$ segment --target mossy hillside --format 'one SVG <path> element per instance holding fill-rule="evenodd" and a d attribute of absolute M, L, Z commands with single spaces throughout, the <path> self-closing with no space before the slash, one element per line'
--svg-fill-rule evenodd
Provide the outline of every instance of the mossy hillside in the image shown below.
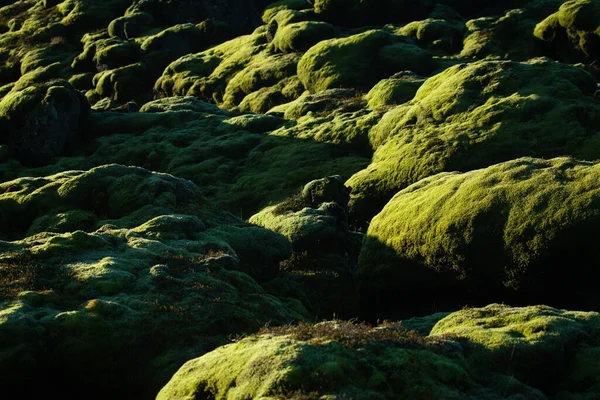
<path fill-rule="evenodd" d="M 422 180 L 397 193 L 371 223 L 365 237 L 354 277 L 366 301 L 386 312 L 390 311 L 388 295 L 394 298 L 393 304 L 408 307 L 417 299 L 450 307 L 458 303 L 469 304 L 486 302 L 492 299 L 513 299 L 520 302 L 541 301 L 562 306 L 579 303 L 594 307 L 599 301 L 592 283 L 599 276 L 595 266 L 599 256 L 593 245 L 596 239 L 594 227 L 598 219 L 598 165 L 562 157 L 548 160 L 524 158 L 465 173 L 443 173 Z"/>
<path fill-rule="evenodd" d="M 547 43 L 548 52 L 559 60 L 566 61 L 580 60 L 593 61 L 597 60 L 600 55 L 600 38 L 598 34 L 600 10 L 600 2 L 593 0 L 573 0 L 564 2 L 558 2 L 555 6 L 555 12 L 539 23 L 535 28 L 534 36 Z"/>
<path fill-rule="evenodd" d="M 561 310 L 545 306 L 534 306 L 514 308 L 505 305 L 493 304 L 483 308 L 471 308 L 453 313 L 438 322 L 431 331 L 431 336 L 450 335 L 459 339 L 464 347 L 467 362 L 473 371 L 489 369 L 518 380 L 541 390 L 550 397 L 560 398 L 561 392 L 565 397 L 592 396 L 598 395 L 598 360 L 592 361 L 587 357 L 598 347 L 598 334 L 600 327 L 600 316 L 594 312 L 581 312 Z"/>
<path fill-rule="evenodd" d="M 402 70 L 409 70 L 423 74 L 429 73 L 433 66 L 431 56 L 404 36 L 392 34 L 382 30 L 372 30 L 342 38 L 322 41 L 309 49 L 302 57 L 298 65 L 298 75 L 307 90 L 313 93 L 328 89 L 343 87 L 352 87 L 365 90 L 369 88 L 378 81 Z"/>
<path fill-rule="evenodd" d="M 572 155 L 581 159 L 593 160 L 598 158 L 595 134 L 600 123 L 599 104 L 594 94 L 596 90 L 595 79 L 581 68 L 569 66 L 543 59 L 536 59 L 525 63 L 485 61 L 456 65 L 429 79 L 420 87 L 412 101 L 389 110 L 369 133 L 372 146 L 376 149 L 371 166 L 351 178 L 346 184 L 354 189 L 349 209 L 355 220 L 369 221 L 395 192 L 427 176 L 443 171 L 466 171 L 527 155 L 546 157 Z"/>
<path fill-rule="evenodd" d="M 373 328 L 363 324 L 356 324 L 335 320 L 312 325 L 302 323 L 297 326 L 263 330 L 263 334 L 253 336 L 223 347 L 185 364 L 159 393 L 158 399 L 176 398 L 193 399 L 212 397 L 217 399 L 232 398 L 296 399 L 307 398 L 356 398 L 375 399 L 398 398 L 426 399 L 433 398 L 456 399 L 467 397 L 477 399 L 496 399 L 521 396 L 530 399 L 546 399 L 540 391 L 514 380 L 509 384 L 494 386 L 479 382 L 471 376 L 462 358 L 462 349 L 454 339 L 437 336 L 426 337 L 404 330 L 400 324 L 386 324 Z M 256 365 L 269 365 L 275 368 L 257 368 Z"/>
<path fill-rule="evenodd" d="M 61 234 L 43 233 L 15 242 L 0 242 L 4 250 L 0 262 L 0 276 L 3 282 L 0 324 L 0 331 L 7 339 L 2 342 L 0 356 L 1 381 L 6 390 L 32 396 L 59 392 L 68 397 L 107 398 L 153 397 L 183 362 L 227 342 L 229 335 L 254 331 L 267 322 L 279 324 L 306 317 L 297 301 L 276 298 L 268 294 L 248 275 L 239 271 L 239 258 L 219 233 L 195 216 L 177 214 L 160 216 L 132 229 L 106 225 L 96 232 L 75 231 Z M 25 385 L 28 376 L 39 376 L 44 387 Z M 116 353 L 129 355 L 115 358 Z"/>
<path fill-rule="evenodd" d="M 3 126 L 3 130 L 0 142 L 8 145 L 12 155 L 25 164 L 34 165 L 44 164 L 51 158 L 61 153 L 66 143 L 78 136 L 82 119 L 86 116 L 89 106 L 83 96 L 72 87 L 67 81 L 51 81 L 47 83 L 34 85 L 22 89 L 18 83 L 0 101 L 0 120 Z"/>
<path fill-rule="evenodd" d="M 72 171 L 42 178 L 25 178 L 3 183 L 2 203 L 6 205 L 1 214 L 3 225 L 1 233 L 3 239 L 15 239 L 47 231 L 64 232 L 78 222 L 84 223 L 79 229 L 94 230 L 106 224 L 129 228 L 139 225 L 151 218 L 167 213 L 184 213 L 200 217 L 206 224 L 217 232 L 222 230 L 219 226 L 225 224 L 227 228 L 216 236 L 223 236 L 242 257 L 242 266 L 248 273 L 257 268 L 257 276 L 264 276 L 259 270 L 276 271 L 278 263 L 289 256 L 291 249 L 284 237 L 254 227 L 229 214 L 221 212 L 202 196 L 199 189 L 191 182 L 164 174 L 156 174 L 140 168 L 112 165 L 94 168 L 88 171 Z M 251 254 L 246 250 L 258 243 L 262 244 Z"/>

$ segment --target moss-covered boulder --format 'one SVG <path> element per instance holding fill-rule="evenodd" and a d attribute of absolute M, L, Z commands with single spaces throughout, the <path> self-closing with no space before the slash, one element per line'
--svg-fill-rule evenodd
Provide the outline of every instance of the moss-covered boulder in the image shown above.
<path fill-rule="evenodd" d="M 470 308 L 452 313 L 438 322 L 431 331 L 431 336 L 449 335 L 457 338 L 463 346 L 467 362 L 474 373 L 492 370 L 489 380 L 498 384 L 511 378 L 536 388 L 551 398 L 561 399 L 595 397 L 600 394 L 598 371 L 600 362 L 592 356 L 598 352 L 600 327 L 600 314 L 593 312 L 566 311 L 545 306 L 511 307 L 505 305 L 493 304 L 483 308 Z"/>
<path fill-rule="evenodd" d="M 155 83 L 154 90 L 159 96 L 191 95 L 204 99 L 209 99 L 219 104 L 223 103 L 223 96 L 228 82 L 239 72 L 245 68 L 259 55 L 264 59 L 267 54 L 263 53 L 267 45 L 266 32 L 260 32 L 252 35 L 242 36 L 202 52 L 185 56 L 173 62 L 165 68 L 163 74 Z M 268 65 L 263 63 L 263 67 L 268 69 Z M 277 83 L 276 79 L 271 85 Z"/>
<path fill-rule="evenodd" d="M 150 27 L 154 20 L 153 16 L 146 12 L 136 12 L 114 19 L 108 26 L 108 34 L 112 37 L 118 37 L 122 39 L 132 39 L 137 37 Z"/>
<path fill-rule="evenodd" d="M 200 29 L 194 24 L 188 23 L 186 24 L 181 24 L 170 27 L 160 32 L 145 39 L 141 45 L 141 49 L 147 53 L 155 53 L 151 56 L 154 63 L 162 59 L 162 65 L 156 66 L 156 69 L 164 68 L 170 62 L 187 54 L 196 53 L 205 47 L 208 42 Z"/>
<path fill-rule="evenodd" d="M 592 160 L 599 158 L 597 133 L 600 126 L 600 104 L 595 95 L 597 87 L 595 79 L 583 69 L 541 59 L 537 59 L 525 63 L 486 61 L 456 65 L 429 79 L 420 87 L 412 101 L 389 110 L 369 133 L 372 146 L 376 149 L 371 166 L 351 178 L 347 183 L 353 190 L 350 207 L 357 220 L 367 221 L 380 210 L 388 199 L 399 190 L 427 176 L 443 171 L 466 171 L 523 156 L 553 157 L 570 154 L 578 158 Z"/>
<path fill-rule="evenodd" d="M 443 304 L 447 307 L 499 299 L 521 301 L 542 301 L 558 305 L 581 304 L 600 305 L 593 283 L 600 274 L 596 266 L 600 256 L 592 244 L 597 240 L 595 226 L 600 215 L 600 186 L 598 180 L 599 169 L 597 165 L 566 158 L 547 160 L 524 158 L 465 173 L 444 173 L 424 179 L 399 192 L 372 221 L 365 237 L 354 277 L 367 302 L 389 311 L 400 303 L 406 306 L 421 302 Z"/>
<path fill-rule="evenodd" d="M 350 37 L 323 41 L 310 48 L 303 56 L 298 65 L 298 75 L 306 89 L 314 93 L 323 90 L 342 87 L 352 87 L 360 89 L 367 89 L 381 79 L 403 70 L 409 70 L 423 74 L 430 72 L 433 66 L 431 56 L 404 36 L 392 34 L 382 30 L 370 30 Z"/>
<path fill-rule="evenodd" d="M 463 21 L 459 20 L 451 20 L 430 18 L 420 21 L 414 21 L 407 24 L 396 32 L 414 38 L 421 44 L 432 50 L 439 50 L 451 53 L 461 49 L 463 37 L 465 32 L 465 25 Z"/>
<path fill-rule="evenodd" d="M 386 324 L 373 328 L 363 324 L 356 324 L 335 320 L 312 325 L 304 324 L 294 327 L 264 330 L 262 335 L 256 335 L 223 347 L 185 364 L 159 393 L 158 399 L 179 398 L 183 399 L 222 398 L 228 397 L 273 399 L 334 398 L 384 399 L 395 398 L 430 399 L 498 399 L 509 398 L 548 399 L 542 392 L 505 375 L 493 383 L 483 374 L 473 373 L 463 358 L 463 348 L 455 339 L 438 335 L 424 336 L 404 330 L 401 324 Z M 255 365 L 269 365 L 269 368 L 257 369 Z M 485 360 L 480 365 L 486 367 Z"/>
<path fill-rule="evenodd" d="M 0 345 L 0 380 L 7 391 L 29 397 L 59 393 L 71 398 L 129 397 L 133 393 L 144 398 L 153 396 L 183 362 L 226 342 L 229 335 L 254 331 L 266 322 L 283 323 L 307 317 L 299 301 L 271 296 L 256 282 L 273 278 L 277 274 L 279 261 L 289 256 L 292 248 L 283 236 L 247 223 L 215 207 L 200 195 L 199 189 L 188 181 L 138 168 L 110 165 L 86 171 L 70 171 L 41 178 L 24 178 L 2 184 L 0 199 L 0 236 L 10 241 L 0 241 L 0 332 L 5 339 Z M 41 386 L 24 385 L 29 376 L 40 376 Z"/>
<path fill-rule="evenodd" d="M 336 34 L 335 30 L 332 25 L 323 22 L 315 21 L 305 21 L 289 24 L 278 28 L 273 40 L 273 44 L 274 48 L 281 52 L 287 53 L 294 52 L 304 52 L 314 45 L 321 41 L 333 38 Z"/>
<path fill-rule="evenodd" d="M 17 90 L 13 90 L 3 97 L 0 103 L 0 118 L 2 126 L 2 134 L 0 142 L 8 145 L 14 157 L 26 164 L 43 164 L 47 162 L 53 157 L 61 153 L 66 143 L 78 136 L 81 121 L 85 116 L 89 107 L 82 95 L 67 82 L 63 81 L 52 81 L 48 83 L 40 84 Z"/>
<path fill-rule="evenodd" d="M 571 0 L 557 3 L 558 10 L 539 23 L 535 28 L 535 36 L 548 44 L 548 49 L 553 56 L 561 60 L 569 61 L 575 59 L 591 61 L 597 61 L 600 56 L 600 36 L 598 32 L 600 25 L 600 2 L 593 0 Z"/>

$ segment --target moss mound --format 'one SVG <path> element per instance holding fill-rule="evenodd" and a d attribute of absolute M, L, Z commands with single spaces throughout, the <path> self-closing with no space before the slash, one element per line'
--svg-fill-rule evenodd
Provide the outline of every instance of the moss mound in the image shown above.
<path fill-rule="evenodd" d="M 276 298 L 268 294 L 256 281 L 270 279 L 277 274 L 279 261 L 289 256 L 292 248 L 283 236 L 249 224 L 211 205 L 191 182 L 137 168 L 112 165 L 84 171 L 71 171 L 42 178 L 26 178 L 2 184 L 0 200 L 1 236 L 5 239 L 23 239 L 0 242 L 0 331 L 6 339 L 0 345 L 0 380 L 8 391 L 28 396 L 60 392 L 71 398 L 84 396 L 95 398 L 139 396 L 152 396 L 183 361 L 226 342 L 228 335 L 255 330 L 268 321 L 279 323 L 305 318 L 306 313 L 298 301 Z M 23 386 L 29 376 L 40 376 L 42 386 Z M 26 234 L 17 231 L 28 226 Z M 126 353 L 127 357 L 113 358 Z"/>
<path fill-rule="evenodd" d="M 560 6 L 556 12 L 550 15 L 535 27 L 535 36 L 548 44 L 548 49 L 554 57 L 565 61 L 576 60 L 596 61 L 600 55 L 600 37 L 598 33 L 600 26 L 600 2 L 593 0 L 572 0 L 564 2 L 559 2 L 555 6 Z"/>
<path fill-rule="evenodd" d="M 597 394 L 596 360 L 586 364 L 580 362 L 595 351 L 600 320 L 597 313 L 573 312 L 542 306 L 518 308 L 493 304 L 484 308 L 463 310 L 446 316 L 438 314 L 430 317 L 436 322 L 431 332 L 420 334 L 405 329 L 405 323 L 387 323 L 376 327 L 334 320 L 313 325 L 304 323 L 293 326 L 262 330 L 260 334 L 220 348 L 202 357 L 186 363 L 160 392 L 158 398 L 198 399 L 207 397 L 222 398 L 344 398 L 432 398 L 457 399 L 462 398 L 485 399 L 518 398 L 536 399 L 565 398 Z M 571 366 L 577 366 L 577 378 L 563 379 Z M 257 364 L 275 366 L 271 369 L 256 369 Z M 224 371 L 236 371 L 228 375 Z"/>
<path fill-rule="evenodd" d="M 398 193 L 372 221 L 364 241 L 355 273 L 356 282 L 367 300 L 386 308 L 386 295 L 396 296 L 407 306 L 417 298 L 425 302 L 445 302 L 450 306 L 462 303 L 485 302 L 492 298 L 516 299 L 522 302 L 542 301 L 560 305 L 580 304 L 599 305 L 593 284 L 599 273 L 596 267 L 599 257 L 592 244 L 597 240 L 594 227 L 598 219 L 598 166 L 568 158 L 545 160 L 525 158 L 466 173 L 444 173 L 424 179 Z"/>
<path fill-rule="evenodd" d="M 16 85 L 0 102 L 0 123 L 4 126 L 0 142 L 8 145 L 13 155 L 22 162 L 29 165 L 42 164 L 46 163 L 53 157 L 61 153 L 66 143 L 79 135 L 80 124 L 82 119 L 86 116 L 89 106 L 83 96 L 66 81 L 52 81 L 48 83 L 40 84 L 21 89 Z"/>
<path fill-rule="evenodd" d="M 346 184 L 354 189 L 350 206 L 353 217 L 358 220 L 367 221 L 381 209 L 385 203 L 395 192 L 427 176 L 443 171 L 466 171 L 523 156 L 551 157 L 569 155 L 582 159 L 594 160 L 600 157 L 596 150 L 597 130 L 600 123 L 600 106 L 595 96 L 596 82 L 585 70 L 542 59 L 537 59 L 525 63 L 485 61 L 456 65 L 429 79 L 420 87 L 412 101 L 391 109 L 369 133 L 371 144 L 376 149 L 372 163 L 367 169 L 354 175 Z"/>
<path fill-rule="evenodd" d="M 314 93 L 323 90 L 342 87 L 352 87 L 362 89 L 369 88 L 379 80 L 401 70 L 411 70 L 415 72 L 424 74 L 430 71 L 433 66 L 430 56 L 419 47 L 413 44 L 404 36 L 391 34 L 382 30 L 370 30 L 350 37 L 323 41 L 310 48 L 303 56 L 298 65 L 298 75 L 306 89 Z"/>

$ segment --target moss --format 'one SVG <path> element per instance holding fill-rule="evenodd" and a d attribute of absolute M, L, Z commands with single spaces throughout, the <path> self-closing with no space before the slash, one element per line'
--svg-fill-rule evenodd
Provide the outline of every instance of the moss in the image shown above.
<path fill-rule="evenodd" d="M 100 72 L 94 76 L 93 83 L 95 86 L 95 92 L 101 97 L 108 97 L 118 102 L 123 102 L 134 99 L 145 94 L 152 85 L 152 78 L 143 63 L 136 63 L 130 65 Z"/>
<path fill-rule="evenodd" d="M 463 340 L 468 354 L 467 361 L 476 369 L 491 368 L 539 389 L 546 393 L 555 393 L 560 390 L 568 389 L 585 392 L 589 382 L 578 387 L 560 382 L 570 372 L 570 363 L 584 356 L 589 345 L 596 345 L 596 338 L 600 321 L 597 313 L 560 310 L 545 306 L 536 306 L 513 308 L 503 305 L 493 304 L 484 308 L 468 309 L 453 313 L 436 324 L 431 333 L 433 335 L 451 334 Z"/>
<path fill-rule="evenodd" d="M 367 100 L 369 108 L 375 109 L 376 108 L 406 103 L 413 98 L 417 91 L 425 81 L 425 79 L 409 72 L 410 73 L 398 73 L 387 79 L 384 79 L 377 83 L 365 96 L 365 100 Z"/>
<path fill-rule="evenodd" d="M 596 280 L 597 271 L 589 266 L 595 265 L 597 255 L 591 250 L 595 237 L 593 227 L 598 217 L 598 188 L 595 182 L 598 169 L 594 164 L 563 158 L 544 160 L 524 158 L 465 173 L 444 173 L 422 180 L 398 193 L 373 220 L 367 232 L 355 274 L 356 281 L 365 293 L 403 293 L 398 301 L 412 302 L 411 295 L 442 300 L 447 292 L 460 291 L 463 295 L 453 297 L 459 301 L 470 302 L 496 298 L 537 299 L 562 305 L 570 295 L 592 298 L 593 287 L 584 283 Z"/>
<path fill-rule="evenodd" d="M 139 12 L 133 13 L 114 19 L 108 26 L 108 34 L 112 37 L 118 37 L 122 39 L 132 39 L 137 37 L 152 24 L 154 19 L 151 14 L 144 12 Z"/>
<path fill-rule="evenodd" d="M 253 336 L 223 347 L 185 364 L 159 393 L 158 399 L 174 398 L 197 399 L 205 397 L 224 398 L 338 398 L 342 397 L 375 399 L 392 398 L 407 398 L 422 399 L 431 398 L 460 399 L 468 395 L 478 398 L 501 399 L 508 395 L 523 396 L 533 399 L 544 399 L 540 392 L 528 387 L 485 387 L 470 379 L 469 373 L 460 360 L 441 355 L 427 345 L 428 339 L 410 335 L 393 325 L 374 328 L 340 321 L 330 321 L 312 325 L 302 324 L 297 327 L 267 330 L 265 334 Z"/>
<path fill-rule="evenodd" d="M 600 53 L 600 38 L 597 33 L 599 25 L 597 21 L 600 14 L 600 10 L 598 2 L 590 0 L 573 0 L 554 4 L 559 9 L 535 26 L 534 35 L 539 39 L 548 43 L 548 50 L 553 56 L 565 61 L 574 60 L 586 60 L 590 61 L 597 60 Z"/>
<path fill-rule="evenodd" d="M 311 7 L 307 0 L 281 0 L 273 3 L 267 6 L 264 11 L 262 15 L 262 21 L 266 24 L 268 24 L 274 16 L 278 13 L 283 10 L 299 10 L 308 9 Z"/>
<path fill-rule="evenodd" d="M 463 22 L 459 21 L 451 21 L 444 19 L 436 19 L 430 18 L 422 21 L 414 21 L 404 26 L 396 31 L 397 33 L 411 37 L 415 39 L 421 44 L 425 45 L 432 50 L 439 50 L 447 52 L 453 52 L 460 50 L 465 30 L 465 26 Z"/>
<path fill-rule="evenodd" d="M 262 88 L 273 86 L 283 79 L 287 78 L 294 75 L 299 58 L 297 54 L 283 55 L 276 55 L 270 56 L 264 55 L 255 57 L 252 61 L 234 76 L 227 84 L 223 98 L 224 107 L 229 108 L 238 104 L 243 100 L 245 96 Z"/>
<path fill-rule="evenodd" d="M 135 168 L 113 165 L 86 171 L 70 171 L 43 178 L 26 178 L 1 184 L 0 209 L 2 236 L 20 240 L 1 243 L 19 251 L 19 256 L 3 251 L 0 257 L 0 275 L 3 290 L 12 289 L 9 300 L 0 303 L 0 332 L 20 339 L 3 341 L 0 347 L 0 367 L 8 390 L 21 386 L 25 376 L 41 373 L 52 384 L 44 385 L 44 392 L 57 390 L 71 380 L 69 392 L 78 397 L 92 385 L 100 385 L 99 398 L 120 389 L 152 396 L 183 361 L 226 342 L 228 335 L 257 329 L 268 320 L 278 323 L 305 318 L 306 311 L 298 304 L 291 306 L 266 293 L 246 271 L 261 279 L 271 279 L 277 272 L 278 263 L 290 254 L 289 244 L 283 236 L 247 223 L 216 208 L 200 196 L 198 188 L 188 181 Z M 146 367 L 134 367 L 128 357 L 120 361 L 108 362 L 112 356 L 125 350 L 137 361 L 144 360 Z M 28 233 L 18 231 L 20 225 L 9 219 L 16 215 L 21 226 L 32 220 Z M 41 393 L 33 387 L 20 392 L 32 396 Z M 17 362 L 27 356 L 31 362 Z M 111 383 L 98 383 L 108 377 Z"/>
<path fill-rule="evenodd" d="M 227 86 L 227 82 L 251 63 L 257 55 L 265 49 L 266 45 L 265 33 L 242 36 L 205 51 L 192 55 L 185 56 L 172 63 L 165 69 L 161 78 L 157 80 L 153 90 L 163 96 L 184 95 L 193 95 L 200 98 L 214 101 L 218 104 L 223 103 L 223 95 Z M 275 71 L 269 69 L 268 65 L 262 64 L 262 68 L 271 73 L 271 80 L 275 75 Z M 257 65 L 247 71 L 251 74 L 255 69 L 260 73 L 261 69 Z M 249 79 L 249 83 L 261 81 L 254 79 Z M 265 60 L 264 52 L 259 59 Z M 274 81 L 269 86 L 278 82 Z"/>
<path fill-rule="evenodd" d="M 427 72 L 431 65 L 431 59 L 422 49 L 410 43 L 406 38 L 379 30 L 372 30 L 345 38 L 322 41 L 308 50 L 303 56 L 298 65 L 298 75 L 307 90 L 315 92 L 332 88 L 347 87 L 353 87 L 361 89 L 368 88 L 382 78 L 386 77 L 399 70 L 407 69 L 422 73 Z"/>
<path fill-rule="evenodd" d="M 171 61 L 188 54 L 195 53 L 201 50 L 207 43 L 203 34 L 194 24 L 188 23 L 173 26 L 145 39 L 141 45 L 141 49 L 146 53 L 153 52 L 162 52 L 161 57 L 164 57 L 166 61 L 165 66 Z"/>
<path fill-rule="evenodd" d="M 57 6 L 58 11 L 64 16 L 61 22 L 70 29 L 79 30 L 81 29 L 88 30 L 105 26 L 111 21 L 123 14 L 130 4 L 128 0 L 111 0 L 100 3 L 90 0 L 65 0 Z"/>
<path fill-rule="evenodd" d="M 273 44 L 274 48 L 283 53 L 298 52 L 302 52 L 306 51 L 311 47 L 321 41 L 333 38 L 336 34 L 335 30 L 332 25 L 326 23 L 315 21 L 307 21 L 288 24 L 282 27 L 278 28 L 273 40 Z"/>
<path fill-rule="evenodd" d="M 265 87 L 261 88 L 251 93 L 247 94 L 235 109 L 242 112 L 263 113 L 269 113 L 269 111 L 298 98 L 304 92 L 304 88 L 296 75 L 280 80 L 275 86 Z M 272 113 L 273 116 L 278 113 Z"/>
<path fill-rule="evenodd" d="M 597 89 L 594 79 L 582 69 L 567 66 L 541 59 L 524 63 L 488 61 L 456 65 L 429 79 L 422 85 L 412 101 L 388 111 L 369 135 L 373 146 L 376 150 L 370 167 L 351 178 L 346 184 L 354 189 L 350 212 L 367 222 L 396 191 L 420 179 L 438 172 L 458 170 L 465 171 L 528 155 L 550 157 L 568 154 L 591 160 L 598 158 L 593 146 L 599 108 L 593 93 Z"/>
<path fill-rule="evenodd" d="M 31 86 L 22 90 L 17 86 L 0 101 L 0 117 L 5 128 L 3 141 L 9 144 L 12 154 L 22 162 L 32 164 L 41 164 L 48 162 L 50 158 L 59 154 L 67 142 L 77 136 L 80 126 L 80 120 L 86 115 L 88 105 L 79 93 L 68 83 L 64 81 L 51 81 L 48 83 Z"/>
<path fill-rule="evenodd" d="M 226 116 L 229 114 L 226 111 L 219 108 L 213 104 L 207 103 L 190 96 L 186 97 L 180 96 L 176 96 L 156 100 L 146 103 L 140 108 L 140 112 L 155 113 L 159 113 L 183 111 L 206 113 L 216 115 L 222 115 Z"/>
<path fill-rule="evenodd" d="M 517 60 L 526 60 L 545 54 L 540 42 L 534 37 L 533 33 L 537 22 L 551 13 L 552 7 L 558 2 L 553 0 L 549 1 L 540 0 L 532 2 L 525 8 L 507 10 L 505 14 L 497 16 L 488 16 L 468 21 L 466 25 L 468 31 L 465 38 L 461 56 L 481 58 L 497 58 Z"/>

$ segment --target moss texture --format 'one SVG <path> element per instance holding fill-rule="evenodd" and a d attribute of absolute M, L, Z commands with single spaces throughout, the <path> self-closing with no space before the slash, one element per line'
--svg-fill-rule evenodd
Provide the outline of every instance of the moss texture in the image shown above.
<path fill-rule="evenodd" d="M 254 330 L 267 321 L 288 322 L 305 316 L 302 307 L 267 294 L 256 281 L 270 279 L 277 275 L 279 261 L 289 256 L 292 248 L 283 236 L 249 224 L 211 205 L 192 182 L 138 168 L 111 165 L 86 171 L 71 171 L 38 179 L 26 178 L 2 184 L 0 221 L 2 238 L 13 241 L 0 241 L 0 278 L 2 282 L 0 293 L 0 330 L 7 339 L 0 346 L 0 367 L 4 387 L 11 392 L 18 389 L 25 395 L 40 394 L 35 387 L 22 387 L 27 376 L 40 375 L 45 392 L 63 388 L 67 397 L 78 397 L 89 391 L 90 385 L 98 385 L 97 376 L 103 376 L 103 384 L 89 397 L 102 399 L 114 392 L 133 393 L 146 397 L 153 394 L 185 360 L 225 342 L 230 334 Z M 128 357 L 111 359 L 127 351 Z"/>
<path fill-rule="evenodd" d="M 429 79 L 420 87 L 412 101 L 389 110 L 369 133 L 371 144 L 376 149 L 371 165 L 351 178 L 346 184 L 354 189 L 350 212 L 359 220 L 369 221 L 396 191 L 423 178 L 442 171 L 466 171 L 523 156 L 551 157 L 571 154 L 577 158 L 592 160 L 599 158 L 595 145 L 600 107 L 595 95 L 596 81 L 582 68 L 572 67 L 542 59 L 536 59 L 525 63 L 485 61 L 456 65 Z"/>

